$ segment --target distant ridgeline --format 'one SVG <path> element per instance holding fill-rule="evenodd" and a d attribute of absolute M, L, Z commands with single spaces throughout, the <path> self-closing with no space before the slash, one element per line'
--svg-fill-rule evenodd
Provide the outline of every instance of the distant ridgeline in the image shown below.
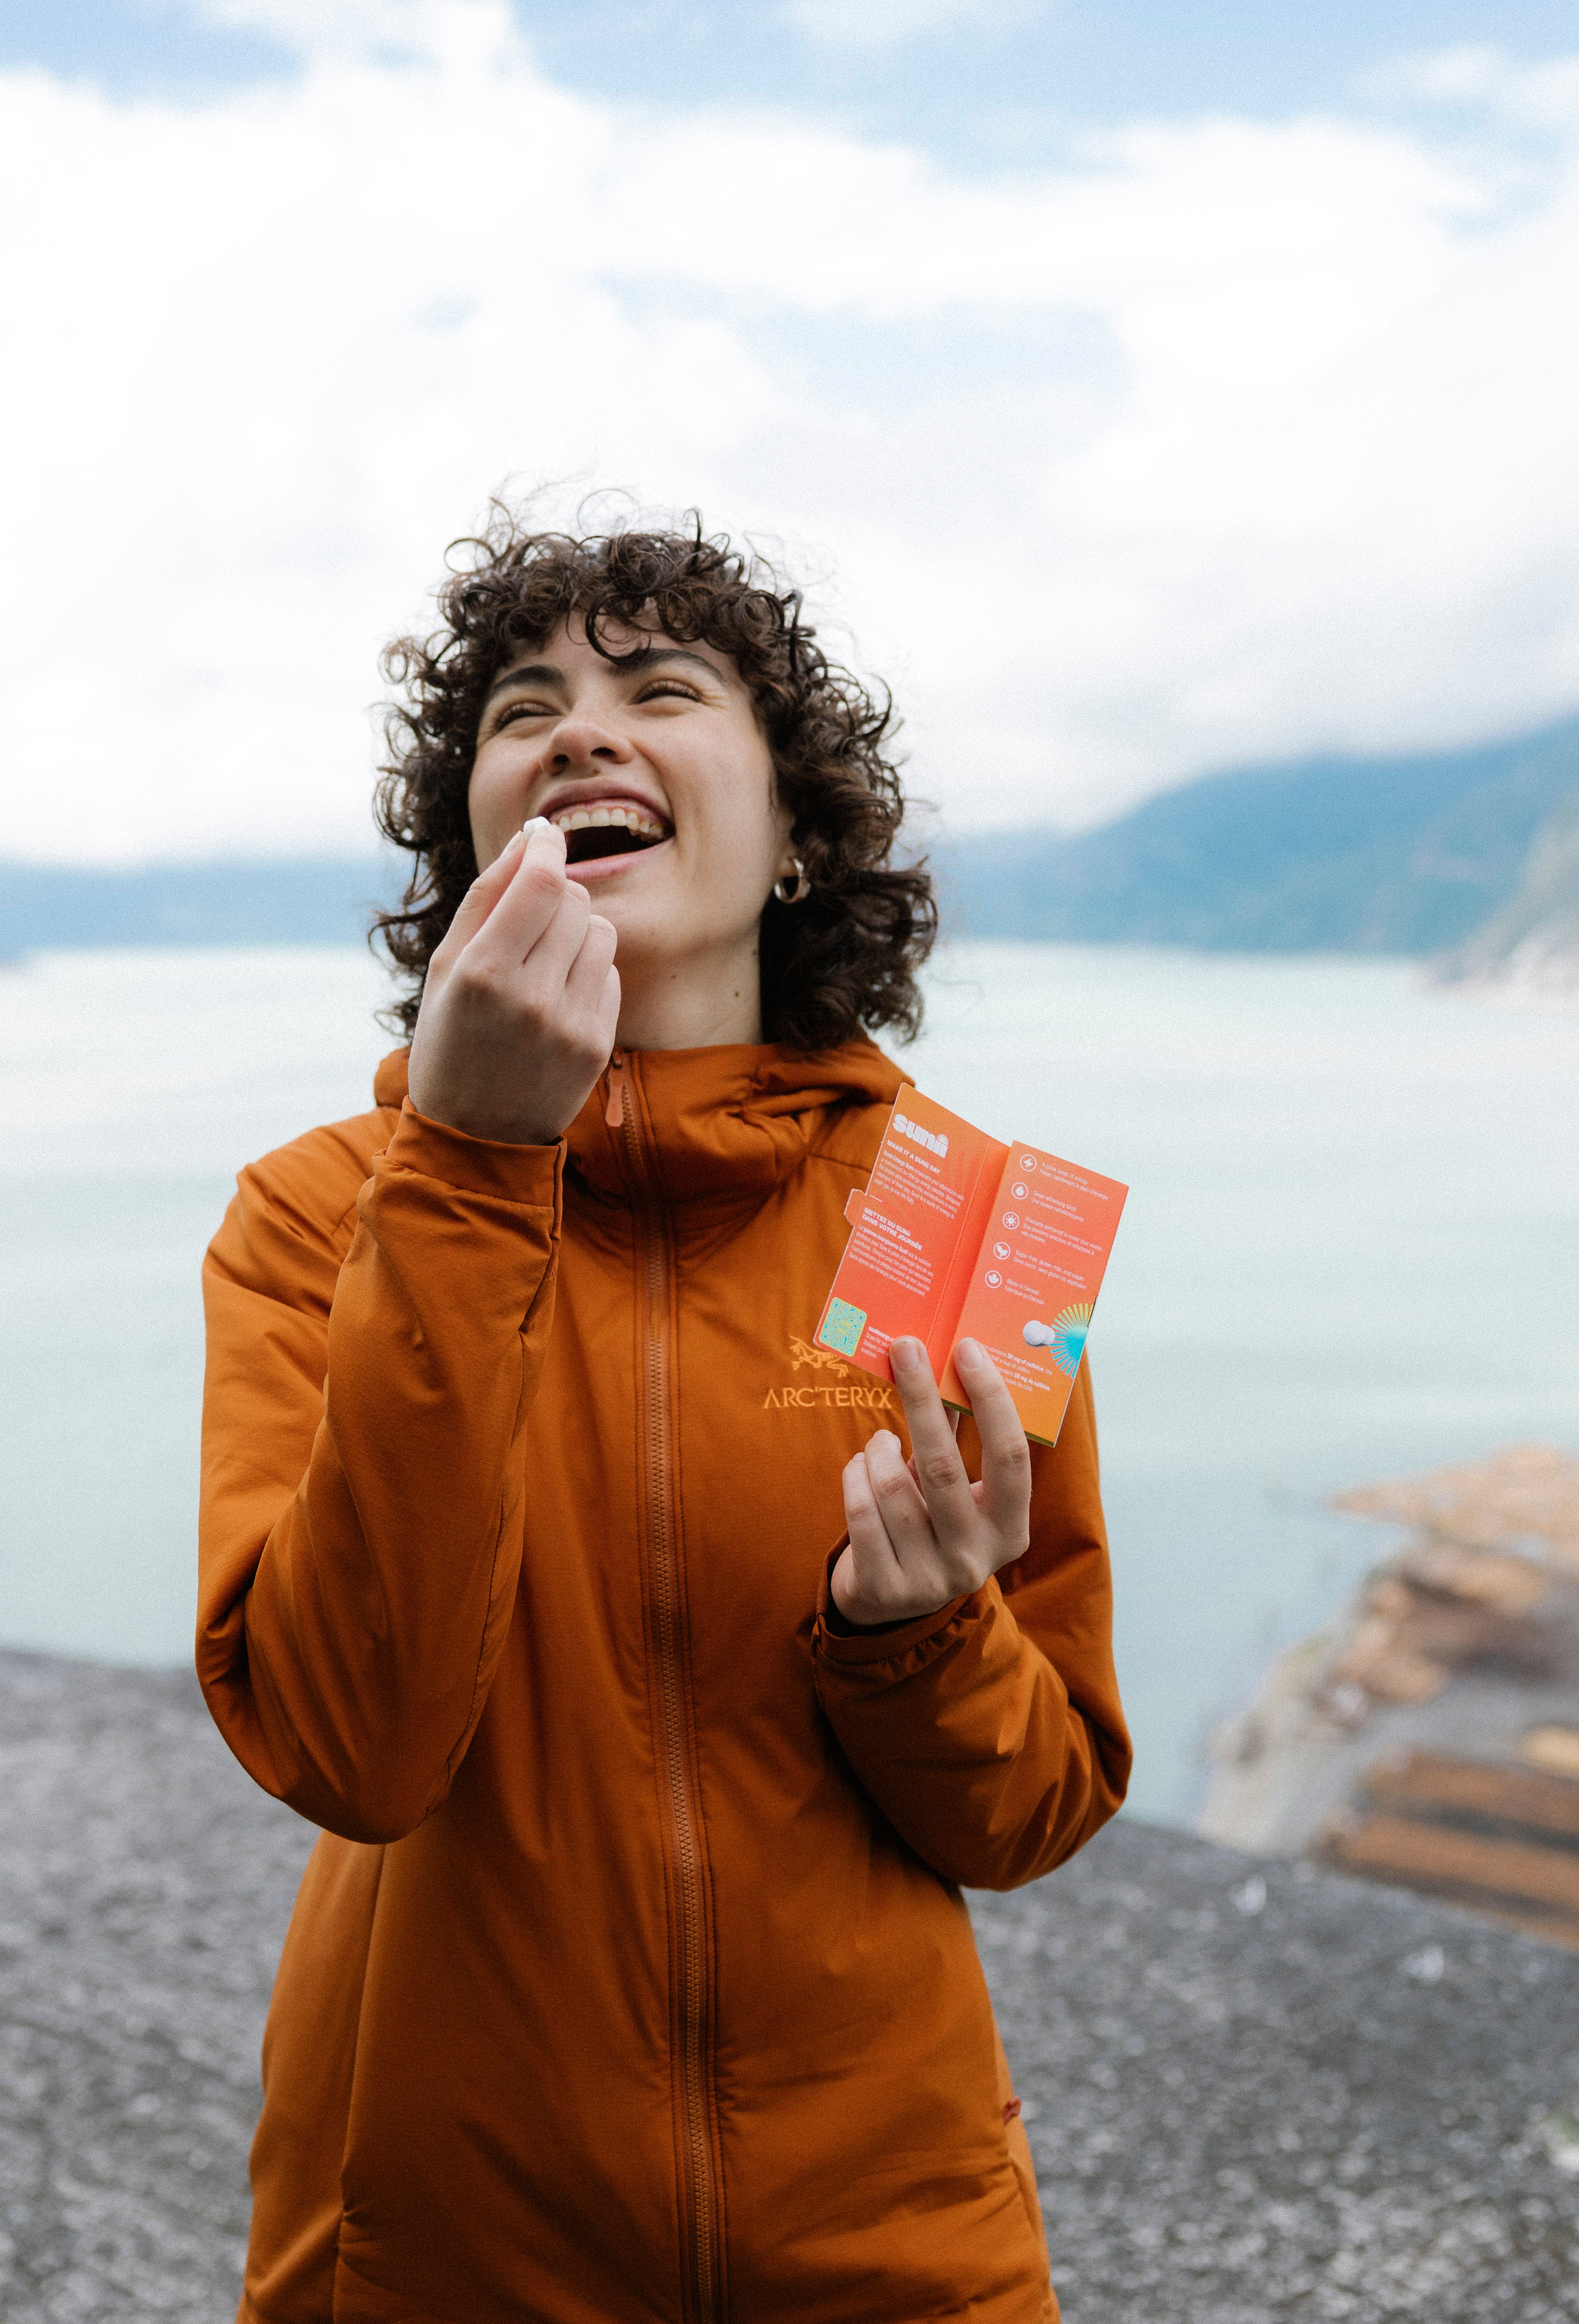
<path fill-rule="evenodd" d="M 1322 950 L 1440 956 L 1447 974 L 1526 973 L 1539 982 L 1579 978 L 1579 717 L 1529 737 L 1452 752 L 1372 759 L 1327 758 L 1213 774 L 1148 802 L 1114 823 L 1072 837 L 1036 827 L 945 839 L 933 849 L 947 933 L 986 938 L 1134 943 L 1280 953 Z M 0 958 L 54 946 L 342 944 L 362 939 L 373 903 L 399 892 L 401 867 L 372 853 L 356 858 L 210 862 L 102 872 L 0 863 Z"/>
<path fill-rule="evenodd" d="M 1579 718 L 1529 737 L 1454 752 L 1374 759 L 1327 758 L 1213 774 L 1150 801 L 1114 823 L 1073 836 L 1025 828 L 951 839 L 933 850 L 950 930 L 977 936 L 1156 944 L 1247 951 L 1433 954 L 1461 945 L 1516 897 L 1541 836 L 1579 798 Z"/>
<path fill-rule="evenodd" d="M 212 860 L 185 864 L 158 864 L 119 872 L 0 863 L 0 958 L 54 947 L 329 945 L 361 942 L 375 902 L 388 904 L 402 884 L 398 869 L 371 853 L 359 857 L 263 860 Z"/>

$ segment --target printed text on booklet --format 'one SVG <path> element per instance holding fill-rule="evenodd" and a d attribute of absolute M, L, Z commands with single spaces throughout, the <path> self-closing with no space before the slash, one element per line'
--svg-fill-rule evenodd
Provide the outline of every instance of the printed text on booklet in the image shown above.
<path fill-rule="evenodd" d="M 1028 1437 L 1051 1444 L 1058 1434 L 1128 1188 L 1030 1146 L 1006 1147 L 911 1089 L 894 1107 L 865 1193 L 853 1194 L 845 1209 L 854 1229 L 817 1329 L 817 1341 L 883 1379 L 892 1379 L 887 1351 L 895 1336 L 912 1333 L 925 1343 L 945 1401 L 970 1410 L 951 1358 L 960 1338 L 974 1337 L 988 1351 L 1011 1391 Z"/>

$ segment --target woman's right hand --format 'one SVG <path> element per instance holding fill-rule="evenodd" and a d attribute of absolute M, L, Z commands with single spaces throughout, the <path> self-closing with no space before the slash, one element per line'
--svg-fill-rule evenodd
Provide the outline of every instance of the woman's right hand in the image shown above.
<path fill-rule="evenodd" d="M 472 885 L 430 961 L 411 1053 L 409 1087 L 411 1105 L 423 1115 L 478 1139 L 523 1145 L 553 1144 L 577 1113 L 608 1061 L 616 1033 L 620 999 L 614 926 L 592 911 L 586 889 L 567 876 L 565 837 L 540 821 L 515 837 Z"/>

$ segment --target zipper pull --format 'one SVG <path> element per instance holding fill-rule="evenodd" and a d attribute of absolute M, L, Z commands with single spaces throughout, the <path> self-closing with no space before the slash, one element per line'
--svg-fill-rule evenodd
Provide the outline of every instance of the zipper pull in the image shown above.
<path fill-rule="evenodd" d="M 624 1121 L 624 1078 L 623 1053 L 617 1048 L 612 1053 L 609 1068 L 609 1095 L 605 1117 L 607 1126 L 614 1130 L 623 1129 Z"/>

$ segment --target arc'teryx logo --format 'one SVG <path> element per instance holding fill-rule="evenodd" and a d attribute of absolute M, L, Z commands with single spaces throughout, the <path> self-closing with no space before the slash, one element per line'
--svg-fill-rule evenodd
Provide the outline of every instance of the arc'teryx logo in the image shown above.
<path fill-rule="evenodd" d="M 834 1379 L 800 1382 L 791 1381 L 767 1390 L 763 1409 L 800 1409 L 830 1408 L 891 1412 L 898 1410 L 891 1386 L 869 1376 L 857 1380 L 849 1380 L 850 1367 L 836 1355 L 793 1333 L 789 1335 L 792 1370 L 835 1375 Z"/>

